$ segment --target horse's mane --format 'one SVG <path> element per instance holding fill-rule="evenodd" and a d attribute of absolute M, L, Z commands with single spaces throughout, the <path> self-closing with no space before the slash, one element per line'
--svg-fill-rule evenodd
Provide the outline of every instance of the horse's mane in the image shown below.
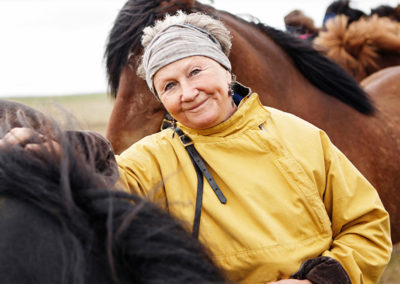
<path fill-rule="evenodd" d="M 323 55 L 312 47 L 311 43 L 307 41 L 299 39 L 289 34 L 260 23 L 256 25 L 261 29 L 265 31 L 291 58 L 296 66 L 306 79 L 319 89 L 327 94 L 332 96 L 353 107 L 362 113 L 368 114 L 372 112 L 374 108 L 371 101 L 366 93 L 362 90 L 357 81 L 346 72 L 343 68 L 333 61 Z"/>
<path fill-rule="evenodd" d="M 400 32 L 400 24 L 385 17 L 379 17 L 376 15 L 366 18 L 362 18 L 348 25 L 348 18 L 343 15 L 339 15 L 327 22 L 326 31 L 321 31 L 314 41 L 315 47 L 323 52 L 327 56 L 337 62 L 342 66 L 351 74 L 360 79 L 363 78 L 379 69 L 377 62 L 383 53 L 395 53 L 400 54 L 400 40 L 399 36 Z"/>
<path fill-rule="evenodd" d="M 54 150 L 43 147 L 34 152 L 29 152 L 21 146 L 0 146 L 0 227 L 2 231 L 0 238 L 1 253 L 0 258 L 0 273 L 2 277 L 2 283 L 73 283 L 77 284 L 90 283 L 198 283 L 224 282 L 223 274 L 214 265 L 206 249 L 185 230 L 183 224 L 162 210 L 158 206 L 139 197 L 116 190 L 110 190 L 115 181 L 100 171 L 96 157 L 104 149 L 104 145 L 99 143 L 98 138 L 78 132 L 65 131 L 54 127 L 46 134 L 61 143 L 61 156 L 57 155 Z M 4 117 L 0 117 L 1 124 L 0 139 L 14 122 L 4 123 Z M 55 281 L 40 278 L 44 275 L 51 275 Z M 18 123 L 29 128 L 30 123 L 25 120 Z M 43 240 L 44 236 L 51 241 L 48 243 Z"/>
<path fill-rule="evenodd" d="M 260 23 L 256 23 L 248 22 L 240 18 L 229 13 L 220 11 L 243 22 L 254 26 L 263 31 L 285 50 L 285 51 L 292 59 L 299 70 L 311 83 L 324 92 L 350 105 L 362 113 L 369 113 L 373 111 L 373 106 L 368 97 L 355 80 L 344 70 L 336 63 L 327 58 L 313 48 L 310 44 L 295 37 Z M 140 38 L 144 27 L 154 23 L 155 19 L 162 17 L 166 12 L 165 8 L 157 6 L 159 1 L 129 0 L 116 18 L 115 24 L 110 34 L 105 54 L 107 61 L 107 72 L 112 92 L 115 96 L 118 88 L 119 78 L 123 68 L 128 62 L 128 55 L 132 53 L 136 55 L 141 51 L 141 47 Z M 178 8 L 188 12 L 203 12 L 215 17 L 215 11 L 212 7 L 195 2 L 193 7 L 187 6 Z M 177 5 L 168 7 L 172 10 Z"/>

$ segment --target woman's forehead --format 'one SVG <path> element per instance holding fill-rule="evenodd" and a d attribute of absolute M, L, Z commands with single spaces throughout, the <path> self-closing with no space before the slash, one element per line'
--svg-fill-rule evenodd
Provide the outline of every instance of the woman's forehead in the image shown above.
<path fill-rule="evenodd" d="M 191 56 L 176 61 L 169 64 L 160 69 L 154 76 L 154 81 L 158 80 L 162 80 L 166 77 L 169 77 L 178 74 L 185 73 L 186 71 L 194 66 L 203 67 L 210 66 L 219 66 L 223 68 L 219 63 L 214 60 L 204 56 Z"/>
<path fill-rule="evenodd" d="M 183 58 L 169 64 L 161 69 L 161 70 L 168 66 L 179 67 L 183 68 L 194 65 L 203 64 L 201 65 L 208 64 L 218 64 L 216 61 L 208 57 L 204 56 L 197 55 L 195 56 L 191 56 Z"/>

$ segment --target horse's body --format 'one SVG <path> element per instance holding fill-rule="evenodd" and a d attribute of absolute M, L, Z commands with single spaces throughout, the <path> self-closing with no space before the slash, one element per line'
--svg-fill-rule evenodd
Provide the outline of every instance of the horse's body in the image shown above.
<path fill-rule="evenodd" d="M 343 69 L 337 69 L 336 65 L 325 60 L 311 48 L 304 47 L 300 41 L 273 30 L 243 21 L 228 13 L 215 10 L 192 1 L 180 1 L 179 8 L 188 11 L 204 11 L 217 17 L 223 21 L 233 36 L 233 46 L 230 56 L 234 72 L 239 81 L 250 87 L 259 94 L 262 103 L 294 114 L 325 130 L 333 141 L 350 159 L 378 190 L 382 199 L 392 216 L 392 237 L 395 242 L 400 241 L 400 211 L 396 209 L 400 201 L 400 196 L 397 191 L 400 180 L 400 131 L 399 126 L 389 122 L 398 120 L 399 114 L 395 114 L 391 117 L 386 116 L 387 109 L 399 107 L 400 97 L 392 101 L 390 105 L 386 105 L 386 101 L 373 98 L 377 110 L 374 112 L 355 81 L 351 79 Z M 118 154 L 131 144 L 143 137 L 158 131 L 165 112 L 162 106 L 148 90 L 145 82 L 135 75 L 135 61 L 140 53 L 139 38 L 144 25 L 149 25 L 165 12 L 157 1 L 146 1 L 148 6 L 144 7 L 143 1 L 128 1 L 118 17 L 112 32 L 106 54 L 109 76 L 112 89 L 117 92 L 114 108 L 108 125 L 107 136 Z M 118 33 L 118 26 L 123 28 L 125 34 Z M 130 61 L 126 60 L 128 52 L 133 52 L 130 57 Z M 133 25 L 132 30 L 127 32 L 129 25 Z"/>
<path fill-rule="evenodd" d="M 400 66 L 393 66 L 391 67 L 385 68 L 369 76 L 361 81 L 361 85 L 370 95 L 374 100 L 378 102 L 377 107 L 381 114 L 385 116 L 385 120 L 388 125 L 389 123 L 391 128 L 399 130 L 400 126 L 400 117 L 399 113 L 400 111 L 398 102 L 400 97 Z M 397 141 L 400 141 L 400 136 L 394 136 Z M 393 134 L 394 134 L 399 132 L 394 131 Z"/>
<path fill-rule="evenodd" d="M 135 283 L 224 283 L 224 277 L 214 264 L 203 246 L 186 231 L 181 223 L 156 206 L 136 196 L 113 190 L 108 179 L 104 177 L 97 164 L 96 155 L 104 148 L 91 136 L 70 135 L 71 131 L 62 131 L 54 122 L 49 129 L 48 118 L 27 106 L 7 101 L 0 100 L 0 138 L 13 127 L 22 126 L 41 129 L 46 137 L 56 139 L 61 145 L 61 156 L 44 147 L 33 152 L 26 151 L 22 145 L 12 146 L 1 142 L 0 149 L 0 265 L 1 284 L 28 284 L 32 283 L 51 284 L 56 283 L 65 284 L 70 283 L 79 284 L 92 283 L 103 284 L 116 283 L 120 284 Z"/>

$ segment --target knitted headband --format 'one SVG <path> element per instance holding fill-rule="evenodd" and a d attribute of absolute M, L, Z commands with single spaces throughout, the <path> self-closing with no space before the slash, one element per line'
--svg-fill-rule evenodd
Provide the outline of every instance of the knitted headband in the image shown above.
<path fill-rule="evenodd" d="M 192 56 L 206 56 L 216 61 L 228 70 L 231 71 L 231 65 L 229 59 L 223 52 L 220 44 L 216 38 L 206 30 L 187 24 L 172 24 L 161 31 L 155 36 L 146 48 L 143 57 L 143 65 L 146 75 L 146 81 L 149 88 L 154 95 L 155 93 L 153 79 L 154 74 L 166 65 L 184 58 Z"/>

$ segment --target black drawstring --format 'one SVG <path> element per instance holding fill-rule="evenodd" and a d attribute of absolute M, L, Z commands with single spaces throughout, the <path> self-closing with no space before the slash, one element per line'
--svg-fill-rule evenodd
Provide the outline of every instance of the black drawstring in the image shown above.
<path fill-rule="evenodd" d="M 210 173 L 206 167 L 203 160 L 195 148 L 192 141 L 180 128 L 176 127 L 175 132 L 179 137 L 180 140 L 187 151 L 195 168 L 198 180 L 195 211 L 195 215 L 194 219 L 192 235 L 196 238 L 198 238 L 199 229 L 201 214 L 202 203 L 203 189 L 203 175 L 211 187 L 222 204 L 226 204 L 227 200 Z"/>

